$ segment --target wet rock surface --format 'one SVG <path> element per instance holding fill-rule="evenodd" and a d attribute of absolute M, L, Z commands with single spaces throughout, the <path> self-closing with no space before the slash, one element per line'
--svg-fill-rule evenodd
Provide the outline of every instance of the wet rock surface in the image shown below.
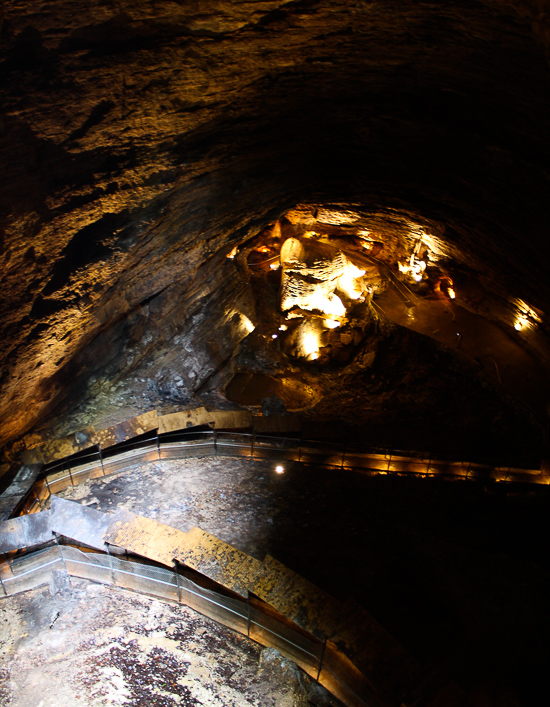
<path fill-rule="evenodd" d="M 174 606 L 140 595 L 71 578 L 69 589 L 62 598 L 49 596 L 48 590 L 38 589 L 0 602 L 0 634 L 2 638 L 2 670 L 0 674 L 0 698 L 3 705 L 16 707 L 78 705 L 93 707 L 104 705 L 137 705 L 161 707 L 208 705 L 224 707 L 290 707 L 310 704 L 337 705 L 323 690 L 318 696 L 309 679 L 273 650 L 269 651 L 183 606 Z M 307 701 L 310 693 L 315 701 Z"/>
<path fill-rule="evenodd" d="M 547 494 L 545 488 L 534 491 L 473 483 L 377 476 L 287 464 L 283 475 L 276 474 L 273 462 L 205 458 L 150 464 L 102 481 L 91 481 L 62 494 L 104 512 L 121 507 L 187 531 L 195 525 L 261 560 L 267 553 L 342 601 L 352 596 L 423 663 L 441 666 L 482 705 L 487 692 L 501 705 L 544 705 L 544 665 L 548 655 L 544 637 L 550 624 L 545 598 L 549 575 L 544 563 Z"/>

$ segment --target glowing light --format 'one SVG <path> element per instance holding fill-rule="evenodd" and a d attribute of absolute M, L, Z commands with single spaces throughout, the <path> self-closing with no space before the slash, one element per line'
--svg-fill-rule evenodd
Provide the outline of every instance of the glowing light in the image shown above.
<path fill-rule="evenodd" d="M 275 469 L 276 473 L 279 474 L 283 474 L 284 472 L 284 467 L 281 465 L 277 465 Z"/>
<path fill-rule="evenodd" d="M 280 327 L 279 325 L 279 330 L 282 331 L 286 331 L 288 329 L 287 325 L 283 324 Z"/>
<path fill-rule="evenodd" d="M 521 331 L 528 327 L 529 325 L 529 321 L 528 317 L 524 314 L 520 314 L 522 315 L 519 315 L 515 322 L 514 327 L 516 330 Z"/>
<path fill-rule="evenodd" d="M 316 331 L 310 329 L 306 329 L 302 336 L 301 343 L 303 351 L 306 357 L 310 360 L 316 360 L 319 356 L 319 341 L 318 336 Z"/>
<path fill-rule="evenodd" d="M 521 299 L 516 300 L 519 310 L 516 316 L 514 327 L 517 331 L 520 331 L 534 328 L 537 323 L 541 323 L 541 317 L 526 303 Z"/>
<path fill-rule="evenodd" d="M 233 259 L 237 254 L 238 250 L 238 246 L 235 246 L 227 255 L 226 257 L 230 259 Z"/>
<path fill-rule="evenodd" d="M 276 339 L 278 336 L 277 334 L 272 334 L 272 339 Z"/>
<path fill-rule="evenodd" d="M 340 322 L 335 320 L 329 319 L 324 319 L 324 324 L 327 328 L 332 329 L 336 328 L 340 326 Z"/>
<path fill-rule="evenodd" d="M 449 286 L 448 290 L 448 294 L 451 300 L 456 298 L 456 294 L 453 288 Z"/>
<path fill-rule="evenodd" d="M 254 331 L 255 330 L 255 326 L 247 316 L 241 313 L 240 315 L 241 319 L 241 323 L 248 333 L 250 333 Z"/>
<path fill-rule="evenodd" d="M 325 294 L 320 290 L 316 290 L 309 299 L 309 307 L 312 309 L 317 309 L 327 315 L 331 315 L 335 317 L 344 317 L 346 310 L 340 298 L 334 294 Z"/>
<path fill-rule="evenodd" d="M 280 265 L 279 261 L 273 263 L 271 263 L 270 266 L 271 269 L 274 270 L 278 269 Z"/>
<path fill-rule="evenodd" d="M 346 294 L 351 299 L 359 299 L 362 293 L 361 284 L 357 282 L 357 279 L 365 275 L 366 271 L 358 268 L 348 261 L 345 266 L 344 272 L 338 280 L 338 288 Z"/>
<path fill-rule="evenodd" d="M 417 282 L 419 282 L 423 279 L 423 275 L 425 271 L 427 266 L 425 261 L 416 260 L 414 254 L 411 257 L 409 264 L 398 263 L 398 267 L 400 272 L 409 276 L 409 277 Z"/>

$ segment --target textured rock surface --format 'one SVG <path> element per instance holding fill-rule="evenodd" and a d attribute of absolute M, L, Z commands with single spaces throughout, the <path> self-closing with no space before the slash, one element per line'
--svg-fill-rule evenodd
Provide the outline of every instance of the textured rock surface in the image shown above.
<path fill-rule="evenodd" d="M 67 704 L 95 707 L 103 705 L 151 705 L 167 707 L 178 705 L 222 705 L 226 707 L 286 707 L 308 705 L 308 693 L 317 694 L 310 680 L 275 651 L 266 652 L 257 645 L 183 606 L 175 607 L 147 597 L 71 578 L 71 586 L 61 595 L 58 591 L 52 598 L 44 588 L 9 598 L 0 605 L 0 634 L 2 638 L 2 669 L 0 673 L 0 696 L 3 704 L 24 707 L 40 703 L 44 707 L 58 707 Z M 312 704 L 336 705 L 324 691 Z"/>
<path fill-rule="evenodd" d="M 383 323 L 346 366 L 306 369 L 284 359 L 271 337 L 276 328 L 277 275 L 254 278 L 246 264 L 255 236 L 286 212 L 293 227 L 318 228 L 345 240 L 352 227 L 369 231 L 385 264 L 392 267 L 424 232 L 452 275 L 463 306 L 511 329 L 521 299 L 542 318 L 537 330 L 517 339 L 543 366 L 532 379 L 548 379 L 547 315 L 550 299 L 548 222 L 550 135 L 550 5 L 547 0 L 459 0 L 455 2 L 326 0 L 265 1 L 5 0 L 0 17 L 0 446 L 36 429 L 57 438 L 90 428 L 105 430 L 155 408 L 161 416 L 188 407 L 233 408 L 223 394 L 235 373 L 257 374 L 267 389 L 256 403 L 277 395 L 288 410 L 299 406 L 312 430 L 339 435 L 351 425 L 383 443 L 446 449 L 540 455 L 549 394 L 541 384 L 538 427 L 506 400 L 497 385 L 508 373 L 488 358 L 482 371 L 424 337 Z M 190 489 L 186 507 L 168 507 L 164 491 L 148 496 L 158 517 L 196 514 L 253 552 L 272 548 L 272 554 L 303 574 L 306 559 L 329 541 L 335 508 L 370 560 L 355 568 L 366 606 L 410 646 L 421 636 L 427 657 L 441 644 L 461 683 L 477 691 L 478 704 L 515 704 L 509 686 L 528 704 L 545 704 L 546 687 L 537 682 L 547 665 L 545 591 L 543 503 L 514 496 L 485 513 L 496 497 L 464 499 L 457 492 L 424 485 L 416 495 L 400 478 L 379 493 L 353 494 L 354 515 L 338 484 L 327 482 L 326 503 L 310 508 L 311 479 L 282 498 L 262 500 L 253 487 Z M 321 559 L 313 563 L 311 579 L 330 589 L 343 575 Z M 33 671 L 50 657 L 31 641 L 26 644 Z M 93 488 L 100 506 L 108 505 L 115 482 Z M 300 530 L 304 554 L 295 547 L 295 517 L 306 518 Z M 242 502 L 239 529 L 229 495 Z M 134 490 L 124 488 L 125 504 L 137 503 Z M 258 515 L 267 525 L 263 535 L 258 529 Z M 225 258 L 239 244 L 239 256 Z"/>
<path fill-rule="evenodd" d="M 136 414 L 158 402 L 180 405 L 219 387 L 238 342 L 246 335 L 239 312 L 255 322 L 254 300 L 242 265 L 223 256 L 299 201 L 309 200 L 327 207 L 336 202 L 354 204 L 379 223 L 379 237 L 393 239 L 398 221 L 436 234 L 466 277 L 483 272 L 486 291 L 521 298 L 544 311 L 549 301 L 547 218 L 550 101 L 548 56 L 550 21 L 545 1 L 429 3 L 319 0 L 248 2 L 57 2 L 6 1 L 2 8 L 0 58 L 1 267 L 2 271 L 1 439 L 13 439 L 50 414 L 60 402 L 88 398 L 87 421 L 100 411 L 129 407 Z"/>

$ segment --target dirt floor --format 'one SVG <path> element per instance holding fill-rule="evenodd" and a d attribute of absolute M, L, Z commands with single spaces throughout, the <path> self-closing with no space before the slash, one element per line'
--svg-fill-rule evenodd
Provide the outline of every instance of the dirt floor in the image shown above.
<path fill-rule="evenodd" d="M 68 490 L 63 495 L 107 513 L 121 507 L 185 530 L 196 525 L 260 559 L 270 554 L 341 600 L 351 595 L 416 656 L 430 664 L 442 665 L 458 683 L 474 694 L 492 691 L 510 700 L 502 704 L 543 705 L 545 667 L 550 656 L 544 637 L 550 632 L 550 614 L 546 600 L 550 574 L 545 564 L 548 490 L 471 482 L 377 476 L 287 463 L 284 475 L 275 474 L 274 463 L 225 458 L 202 458 L 149 464 L 103 480 L 96 480 Z"/>
<path fill-rule="evenodd" d="M 123 705 L 146 707 L 166 707 L 202 705 L 209 707 L 304 707 L 311 704 L 327 707 L 336 704 L 306 676 L 273 649 L 266 649 L 185 607 L 164 603 L 148 597 L 80 580 L 69 579 L 57 570 L 57 581 L 45 587 L 0 601 L 0 704 L 12 707 L 49 707 Z"/>

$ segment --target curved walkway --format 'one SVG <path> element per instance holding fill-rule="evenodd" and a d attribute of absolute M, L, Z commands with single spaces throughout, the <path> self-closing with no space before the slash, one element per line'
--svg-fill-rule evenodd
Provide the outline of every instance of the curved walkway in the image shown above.
<path fill-rule="evenodd" d="M 347 705 L 360 707 L 376 704 L 374 699 L 365 700 L 354 691 L 362 688 L 358 673 L 334 646 L 289 625 L 271 611 L 267 615 L 261 602 L 240 600 L 200 586 L 183 575 L 179 570 L 171 571 L 163 568 L 120 559 L 110 554 L 83 552 L 74 546 L 58 545 L 26 555 L 14 562 L 0 564 L 0 597 L 7 597 L 39 587 L 50 582 L 54 570 L 63 571 L 70 577 L 74 577 L 151 595 L 163 601 L 183 603 L 196 611 L 266 647 L 273 647 L 292 660 L 303 670 Z"/>
<path fill-rule="evenodd" d="M 291 657 L 311 675 L 321 676 L 323 664 L 328 668 L 322 684 L 347 705 L 388 705 L 414 703 L 426 689 L 422 667 L 380 626 L 363 609 L 352 602 L 341 603 L 269 556 L 261 562 L 196 527 L 188 533 L 126 511 L 104 514 L 85 506 L 53 496 L 50 510 L 5 521 L 0 524 L 0 552 L 7 554 L 17 550 L 46 544 L 59 535 L 96 550 L 106 548 L 108 553 L 128 552 L 172 568 L 176 562 L 197 572 L 244 600 L 256 596 L 268 609 L 287 619 L 310 635 L 310 644 L 317 646 L 318 652 L 304 651 Z M 465 704 L 465 696 L 451 683 L 439 677 L 436 692 L 453 695 L 456 705 Z M 9 581 L 9 563 L 4 563 L 0 570 L 3 586 Z"/>
<path fill-rule="evenodd" d="M 209 412 L 200 407 L 199 411 L 189 411 L 157 417 L 156 410 L 117 426 L 124 432 L 117 436 L 115 427 L 99 433 L 87 431 L 30 450 L 31 463 L 23 464 L 10 485 L 0 497 L 0 521 L 20 512 L 29 513 L 39 510 L 50 494 L 90 478 L 116 473 L 137 463 L 206 455 L 234 456 L 311 464 L 361 471 L 366 473 L 407 475 L 491 482 L 507 482 L 550 485 L 550 466 L 544 460 L 539 469 L 527 469 L 507 466 L 435 459 L 423 454 L 371 448 L 363 450 L 292 437 L 211 429 L 198 431 L 185 427 L 185 423 L 200 424 L 205 418 L 214 427 L 216 416 L 222 425 L 234 420 L 237 429 L 252 423 L 251 414 L 244 412 Z M 283 428 L 293 418 L 258 418 Z"/>

